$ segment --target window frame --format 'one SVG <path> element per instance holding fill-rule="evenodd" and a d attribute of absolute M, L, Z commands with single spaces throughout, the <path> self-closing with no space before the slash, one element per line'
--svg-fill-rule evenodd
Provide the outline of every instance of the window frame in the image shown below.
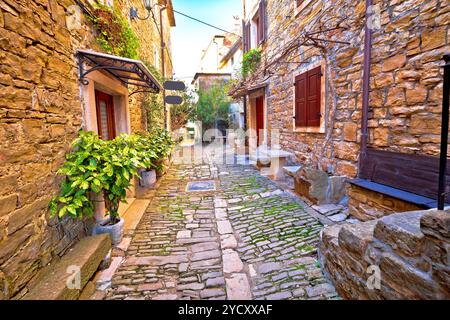
<path fill-rule="evenodd" d="M 300 133 L 325 133 L 326 129 L 327 108 L 326 107 L 327 103 L 326 94 L 326 79 L 327 75 L 325 71 L 325 62 L 324 60 L 313 63 L 306 67 L 299 70 L 293 74 L 292 83 L 292 93 L 293 99 L 292 112 L 293 110 L 292 123 L 293 131 Z M 306 126 L 298 127 L 296 124 L 296 118 L 295 120 L 296 112 L 296 77 L 316 68 L 321 67 L 322 76 L 320 82 L 320 110 L 321 114 L 319 126 Z"/>

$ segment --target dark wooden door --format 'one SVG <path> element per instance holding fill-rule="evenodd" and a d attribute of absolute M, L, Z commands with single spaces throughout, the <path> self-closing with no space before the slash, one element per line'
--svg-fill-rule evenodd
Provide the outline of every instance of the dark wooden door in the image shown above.
<path fill-rule="evenodd" d="M 101 139 L 106 140 L 111 140 L 116 137 L 115 122 L 114 112 L 113 97 L 103 92 L 95 90 L 96 102 L 96 110 L 97 116 L 98 132 Z"/>
<path fill-rule="evenodd" d="M 264 96 L 256 98 L 256 123 L 257 137 L 258 145 L 260 145 L 262 141 L 263 137 L 264 123 Z"/>

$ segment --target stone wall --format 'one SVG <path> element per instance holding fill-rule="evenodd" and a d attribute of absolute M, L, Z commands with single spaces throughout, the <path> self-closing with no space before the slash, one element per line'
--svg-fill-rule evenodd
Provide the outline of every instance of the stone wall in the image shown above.
<path fill-rule="evenodd" d="M 295 0 L 267 0 L 268 39 L 263 46 L 262 70 L 268 65 L 272 75 L 263 72 L 246 81 L 248 87 L 269 77 L 268 116 L 270 130 L 279 130 L 282 148 L 295 153 L 298 162 L 339 176 L 356 177 L 358 170 L 357 163 L 359 158 L 362 103 L 362 86 L 364 47 L 365 2 L 344 0 L 330 1 L 313 0 L 299 13 L 295 15 Z M 381 28 L 373 32 L 372 61 L 369 121 L 369 146 L 397 152 L 438 155 L 442 89 L 442 79 L 440 68 L 443 54 L 450 52 L 449 37 L 450 7 L 447 0 L 419 1 L 382 1 L 372 1 L 379 9 Z M 325 130 L 317 130 L 313 133 L 299 132 L 293 128 L 293 77 L 319 63 L 323 64 L 326 83 L 322 90 L 326 91 L 325 104 Z M 280 59 L 278 63 L 270 64 L 291 42 L 306 32 L 334 27 L 338 25 L 347 27 L 320 34 L 315 37 L 331 40 L 349 42 L 348 44 L 319 41 L 320 46 L 305 45 Z"/>
<path fill-rule="evenodd" d="M 380 218 L 386 215 L 395 213 L 396 212 L 403 212 L 423 209 L 424 208 L 411 203 L 373 191 L 350 184 L 349 184 L 347 189 L 349 200 L 349 214 L 354 217 L 362 221 L 366 221 Z"/>
<path fill-rule="evenodd" d="M 71 0 L 0 0 L 0 198 L 0 299 L 7 299 L 15 296 L 19 297 L 26 293 L 26 285 L 40 269 L 56 257 L 61 256 L 78 239 L 86 234 L 86 224 L 71 220 L 60 223 L 55 219 L 50 219 L 47 208 L 49 200 L 57 193 L 61 177 L 56 177 L 56 172 L 65 159 L 65 155 L 83 122 L 77 64 L 74 54 L 79 47 L 101 51 L 95 40 L 96 35 L 89 21 L 81 14 L 81 28 L 68 29 L 69 7 L 76 4 Z M 151 43 L 149 30 L 135 28 L 142 40 L 141 55 L 147 55 Z M 140 102 L 133 100 L 130 104 L 131 114 L 135 110 L 140 110 Z M 139 7 L 143 1 L 126 1 Z M 142 123 L 142 116 L 137 111 L 136 122 Z M 132 130 L 140 130 L 136 124 Z M 152 24 L 137 22 L 141 25 Z"/>
<path fill-rule="evenodd" d="M 320 246 L 320 258 L 323 269 L 334 285 L 339 294 L 346 299 L 450 299 L 450 211 L 445 212 L 444 211 L 418 211 L 394 214 L 380 219 L 353 225 L 346 224 L 327 227 L 323 230 Z M 378 284 L 376 279 L 381 280 Z"/>

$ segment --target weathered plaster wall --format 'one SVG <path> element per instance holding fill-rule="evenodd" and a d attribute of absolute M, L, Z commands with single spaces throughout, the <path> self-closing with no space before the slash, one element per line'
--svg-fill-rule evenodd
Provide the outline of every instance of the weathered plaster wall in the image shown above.
<path fill-rule="evenodd" d="M 0 0 L 0 228 L 0 299 L 6 299 L 26 293 L 26 286 L 39 270 L 53 259 L 63 254 L 78 239 L 86 234 L 86 224 L 68 219 L 62 223 L 50 218 L 47 208 L 50 198 L 57 193 L 60 180 L 55 174 L 63 162 L 73 140 L 84 124 L 80 96 L 77 63 L 74 54 L 79 47 L 101 51 L 95 40 L 95 33 L 90 22 L 82 15 L 81 27 L 69 30 L 66 18 L 72 12 L 69 8 L 76 3 L 71 0 Z M 134 132 L 144 129 L 140 103 L 133 99 L 130 103 Z M 142 44 L 140 55 L 146 55 L 154 37 L 153 31 L 135 27 Z M 138 6 L 143 2 L 134 0 L 126 2 Z M 138 21 L 139 25 L 150 24 Z M 155 63 L 149 55 L 150 63 Z"/>

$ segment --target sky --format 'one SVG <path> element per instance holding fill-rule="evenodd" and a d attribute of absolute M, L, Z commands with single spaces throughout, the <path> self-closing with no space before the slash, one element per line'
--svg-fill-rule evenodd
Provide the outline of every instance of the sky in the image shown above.
<path fill-rule="evenodd" d="M 214 35 L 224 33 L 220 31 L 194 21 L 175 13 L 176 27 L 172 28 L 172 50 L 174 70 L 175 73 L 174 78 L 190 83 L 199 65 L 202 51 L 206 48 Z M 232 31 L 234 22 L 233 16 L 242 14 L 242 0 L 172 0 L 174 9 L 178 11 L 226 30 Z"/>

